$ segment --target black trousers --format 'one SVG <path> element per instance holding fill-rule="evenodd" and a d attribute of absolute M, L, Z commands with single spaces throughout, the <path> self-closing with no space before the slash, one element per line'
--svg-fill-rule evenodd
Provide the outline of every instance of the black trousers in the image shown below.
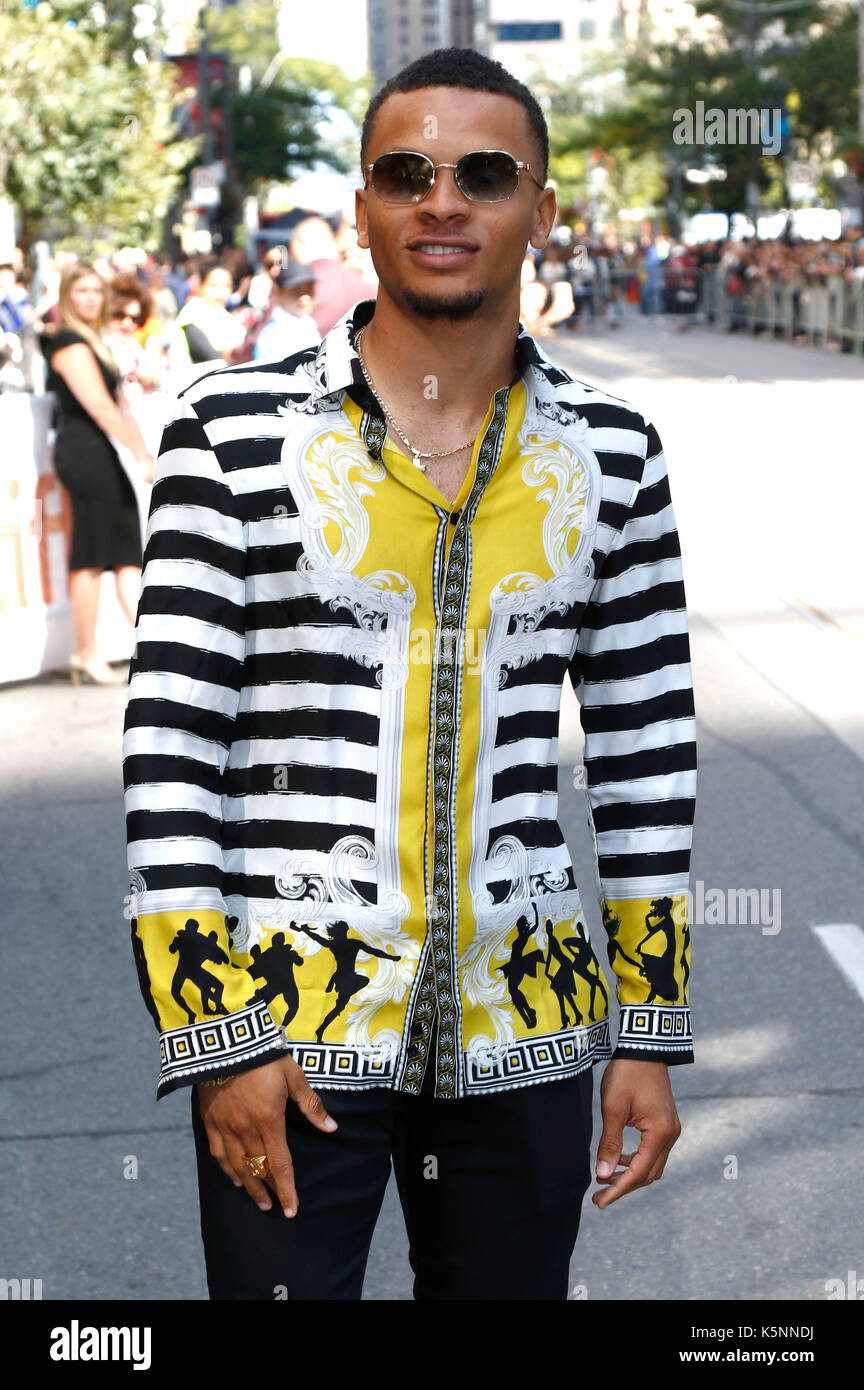
<path fill-rule="evenodd" d="M 568 1080 L 548 1081 L 493 1094 L 455 1099 L 435 1099 L 430 1088 L 431 1064 L 419 1097 L 380 1088 L 358 1092 L 319 1088 L 322 1101 L 340 1128 L 331 1134 L 318 1131 L 290 1101 L 285 1120 L 298 1197 L 297 1216 L 285 1218 L 275 1198 L 270 1212 L 261 1212 L 243 1188 L 235 1188 L 211 1155 L 194 1085 L 192 1099 L 203 1244 L 211 1300 L 359 1300 L 372 1237 L 393 1164 L 408 1235 L 414 1299 L 566 1300 L 569 1264 L 578 1233 L 582 1199 L 591 1182 L 592 1068 Z"/>

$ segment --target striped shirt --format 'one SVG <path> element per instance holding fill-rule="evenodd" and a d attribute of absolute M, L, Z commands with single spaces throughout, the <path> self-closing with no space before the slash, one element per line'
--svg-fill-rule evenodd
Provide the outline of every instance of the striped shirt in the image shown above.
<path fill-rule="evenodd" d="M 387 437 L 386 422 L 361 373 L 353 336 L 374 314 L 374 300 L 356 303 L 320 343 L 284 359 L 216 370 L 183 391 L 163 438 L 154 479 L 124 730 L 123 762 L 133 945 L 143 995 L 161 1035 L 160 1096 L 183 1084 L 244 1070 L 291 1052 L 313 1085 L 418 1091 L 430 1066 L 437 1096 L 455 1098 L 571 1076 L 610 1055 L 675 1063 L 693 1061 L 688 1002 L 689 948 L 687 897 L 696 767 L 689 644 L 679 545 L 662 447 L 654 426 L 628 404 L 554 366 L 519 325 L 516 376 L 492 397 L 461 492 L 452 505 Z M 585 774 L 610 975 L 592 950 L 570 856 L 557 818 L 558 722 L 563 680 L 568 675 L 578 696 L 585 739 Z M 610 1040 L 609 980 L 621 1005 L 615 1051 Z"/>

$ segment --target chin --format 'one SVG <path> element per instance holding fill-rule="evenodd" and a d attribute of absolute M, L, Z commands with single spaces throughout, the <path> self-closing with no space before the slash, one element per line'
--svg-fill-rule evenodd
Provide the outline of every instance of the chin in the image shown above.
<path fill-rule="evenodd" d="M 406 288 L 404 294 L 408 306 L 415 315 L 425 318 L 448 318 L 454 320 L 460 320 L 470 317 L 480 309 L 485 301 L 485 290 L 470 290 L 448 296 L 438 293 L 422 293 Z"/>

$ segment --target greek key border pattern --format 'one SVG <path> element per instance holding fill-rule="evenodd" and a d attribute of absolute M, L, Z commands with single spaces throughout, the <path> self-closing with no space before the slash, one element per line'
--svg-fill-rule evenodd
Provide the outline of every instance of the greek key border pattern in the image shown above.
<path fill-rule="evenodd" d="M 673 1051 L 691 1051 L 693 1047 L 690 1012 L 689 1006 L 647 1005 L 621 1005 L 618 1035 L 618 1046 L 648 1050 L 667 1049 Z"/>
<path fill-rule="evenodd" d="M 465 1057 L 465 1091 L 472 1093 L 505 1088 L 537 1081 L 541 1078 L 564 1079 L 612 1055 L 608 1018 L 581 1028 L 537 1038 L 522 1039 L 512 1045 L 499 1061 L 482 1067 Z"/>
<path fill-rule="evenodd" d="M 241 1062 L 269 1048 L 284 1047 L 283 1031 L 275 1024 L 265 1004 L 258 1003 L 224 1016 L 219 1016 L 165 1031 L 160 1038 L 161 1065 L 160 1088 L 188 1074 L 223 1068 Z"/>

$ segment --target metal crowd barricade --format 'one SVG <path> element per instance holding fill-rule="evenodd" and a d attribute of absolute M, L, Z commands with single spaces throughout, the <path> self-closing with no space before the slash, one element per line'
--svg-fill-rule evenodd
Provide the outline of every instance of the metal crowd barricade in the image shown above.
<path fill-rule="evenodd" d="M 721 288 L 716 267 L 708 266 L 702 269 L 700 277 L 700 295 L 697 307 L 697 316 L 709 323 L 715 322 L 722 312 L 722 297 L 720 292 Z"/>
<path fill-rule="evenodd" d="M 828 289 L 822 285 L 810 284 L 803 289 L 800 296 L 801 316 L 801 328 L 811 345 L 817 342 L 824 345 L 828 339 L 829 311 Z"/>
<path fill-rule="evenodd" d="M 858 353 L 864 353 L 864 278 L 843 283 L 843 293 L 839 310 L 839 327 L 838 334 L 843 350 Z"/>
<path fill-rule="evenodd" d="M 833 347 L 864 355 L 864 277 L 846 281 L 840 274 L 827 277 L 824 284 L 808 284 L 800 272 L 787 279 L 768 277 L 743 278 L 741 293 L 733 296 L 727 289 L 727 267 L 673 267 L 663 264 L 653 269 L 654 294 L 646 294 L 646 280 L 640 280 L 642 311 L 687 318 L 691 321 L 792 340 L 803 336 L 809 345 Z M 695 301 L 690 295 L 694 279 L 698 284 Z M 633 275 L 631 271 L 618 272 L 623 277 Z M 676 295 L 676 286 L 686 292 Z"/>
<path fill-rule="evenodd" d="M 864 280 L 846 281 L 839 275 L 828 278 L 824 284 L 808 284 L 801 275 L 783 281 L 770 278 L 745 279 L 740 294 L 732 296 L 726 288 L 726 271 L 712 271 L 703 276 L 703 291 L 700 303 L 700 319 L 707 320 L 705 306 L 711 294 L 722 307 L 716 318 L 728 329 L 744 329 L 749 332 L 791 339 L 804 337 L 809 345 L 839 347 L 845 351 L 864 352 Z"/>

